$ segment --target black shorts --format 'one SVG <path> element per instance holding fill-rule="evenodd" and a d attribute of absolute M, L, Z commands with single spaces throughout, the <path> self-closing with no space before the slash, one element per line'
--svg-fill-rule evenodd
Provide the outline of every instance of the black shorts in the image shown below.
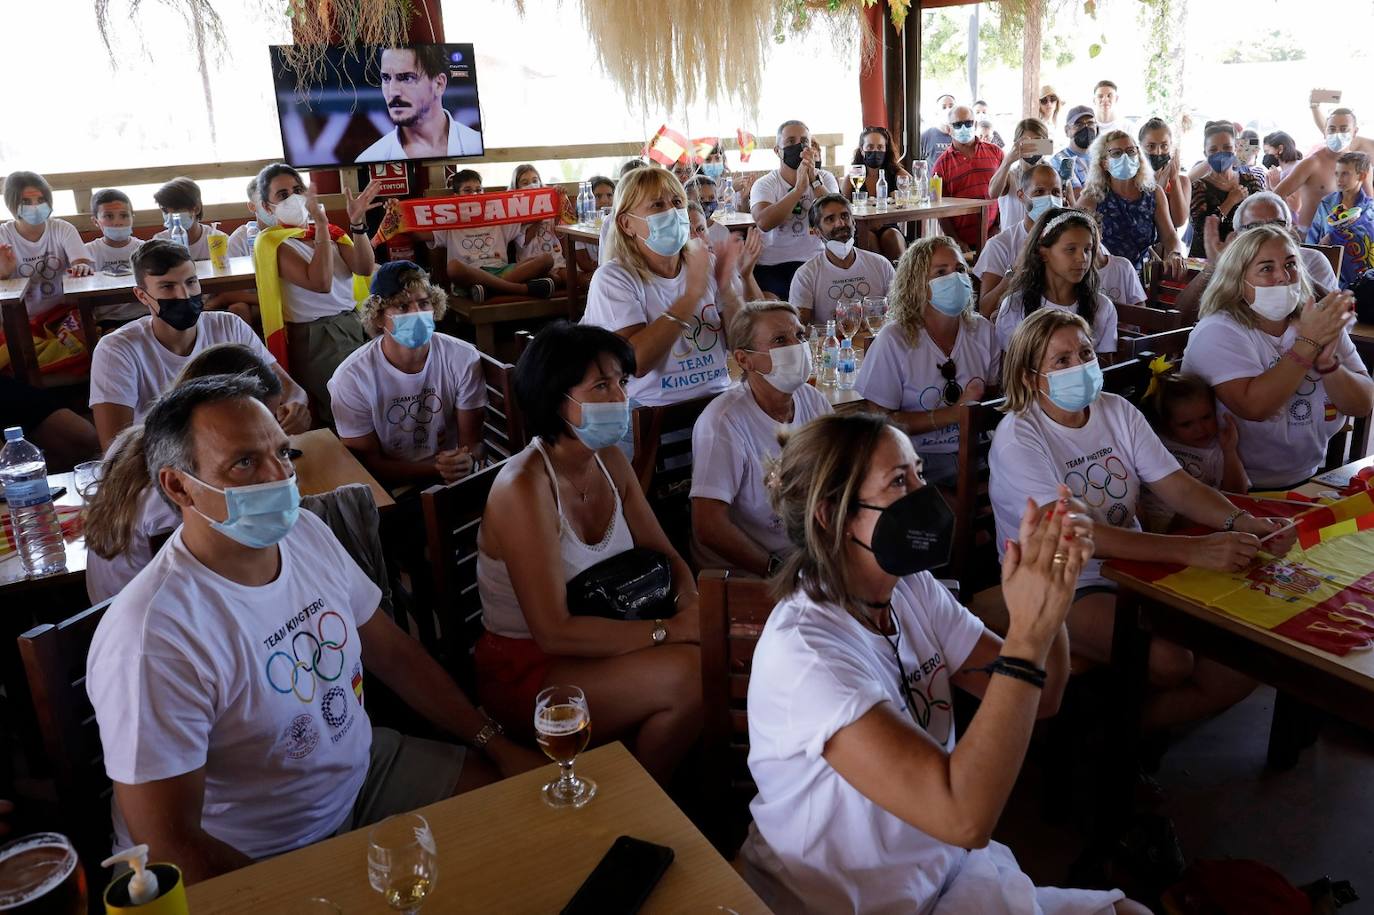
<path fill-rule="evenodd" d="M 20 426 L 28 436 L 51 415 L 63 406 L 49 390 L 29 386 L 8 376 L 0 375 L 0 427 Z"/>

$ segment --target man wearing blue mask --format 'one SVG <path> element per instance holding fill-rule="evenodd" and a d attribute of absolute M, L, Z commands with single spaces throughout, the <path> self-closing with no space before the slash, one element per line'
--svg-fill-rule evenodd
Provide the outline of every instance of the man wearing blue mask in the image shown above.
<path fill-rule="evenodd" d="M 757 226 L 764 233 L 764 250 L 754 271 L 756 280 L 762 289 L 780 298 L 787 297 L 793 277 L 800 265 L 822 251 L 822 242 L 810 233 L 806 215 L 816 199 L 827 194 L 837 194 L 839 189 L 835 176 L 820 167 L 819 157 L 812 146 L 809 128 L 802 121 L 788 120 L 778 127 L 774 151 L 780 158 L 779 168 L 757 180 L 750 191 L 751 212 Z"/>
<path fill-rule="evenodd" d="M 942 177 L 944 197 L 971 198 L 988 198 L 990 181 L 1003 161 L 1003 151 L 993 144 L 976 137 L 974 112 L 969 106 L 960 105 L 950 109 L 949 121 L 952 144 L 934 163 L 932 174 Z M 998 211 L 995 202 L 984 214 L 941 218 L 940 223 L 944 232 L 957 240 L 966 252 L 975 250 L 981 246 L 983 229 L 994 224 Z M 980 225 L 980 219 L 986 219 L 986 226 Z"/>
<path fill-rule="evenodd" d="M 1286 200 L 1296 194 L 1300 198 L 1295 223 L 1300 233 L 1306 233 L 1316 216 L 1322 200 L 1336 190 L 1335 170 L 1338 157 L 1356 145 L 1358 129 L 1357 119 L 1351 108 L 1335 108 L 1325 119 L 1325 144 L 1301 160 L 1274 190 Z M 1374 186 L 1367 175 L 1361 183 L 1366 194 L 1374 195 Z"/>
<path fill-rule="evenodd" d="M 803 324 L 826 322 L 835 318 L 836 304 L 842 300 L 861 300 L 868 296 L 887 296 L 895 273 L 892 262 L 880 254 L 855 247 L 855 226 L 849 202 L 843 196 L 836 194 L 823 197 L 814 203 L 808 214 L 811 231 L 824 245 L 823 250 L 801 266 L 793 277 L 787 300 L 798 309 Z"/>
<path fill-rule="evenodd" d="M 384 263 L 371 280 L 371 294 L 364 304 L 363 322 L 374 339 L 345 358 L 327 384 L 340 440 L 386 485 L 451 483 L 471 473 L 482 450 L 481 439 L 487 399 L 479 352 L 471 344 L 444 333 L 435 333 L 435 323 L 447 311 L 447 293 L 430 283 L 424 270 L 408 260 Z"/>
<path fill-rule="evenodd" d="M 378 609 L 380 592 L 319 518 L 302 510 L 288 439 L 259 399 L 259 383 L 248 377 L 214 376 L 189 382 L 166 394 L 149 413 L 143 429 L 147 465 L 159 495 L 181 513 L 181 525 L 154 558 L 110 604 L 95 634 L 87 661 L 87 689 L 98 721 L 107 775 L 113 780 L 116 846 L 147 842 L 155 859 L 175 861 L 190 884 L 432 802 L 539 764 L 537 755 L 505 739 L 421 646 Z M 434 726 L 483 753 L 373 727 L 364 703 L 364 657 L 369 671 Z"/>
<path fill-rule="evenodd" d="M 980 282 L 979 312 L 989 319 L 996 312 L 1007 286 L 1006 278 L 1010 275 L 1036 219 L 1048 208 L 1064 206 L 1062 182 L 1056 169 L 1048 164 L 1041 163 L 1021 170 L 1015 197 L 1025 206 L 1026 215 L 1021 221 L 1005 227 L 989 239 L 971 271 Z"/>

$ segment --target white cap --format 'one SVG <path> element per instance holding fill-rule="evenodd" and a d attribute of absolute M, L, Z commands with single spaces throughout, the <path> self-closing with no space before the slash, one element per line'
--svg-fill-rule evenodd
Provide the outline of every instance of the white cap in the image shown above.
<path fill-rule="evenodd" d="M 157 877 L 152 871 L 147 869 L 148 846 L 143 843 L 113 855 L 103 861 L 101 867 L 112 867 L 120 863 L 127 863 L 135 872 L 129 883 L 128 891 L 131 904 L 137 906 L 151 902 L 158 897 L 159 889 Z"/>

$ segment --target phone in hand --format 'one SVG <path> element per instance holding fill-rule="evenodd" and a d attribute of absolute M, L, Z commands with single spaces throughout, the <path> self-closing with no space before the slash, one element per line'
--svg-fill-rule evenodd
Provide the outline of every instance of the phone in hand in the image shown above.
<path fill-rule="evenodd" d="M 1074 167 L 1072 158 L 1066 157 L 1058 164 L 1058 169 L 1061 180 L 1067 182 L 1072 178 Z"/>
<path fill-rule="evenodd" d="M 1310 96 L 1310 104 L 1330 103 L 1334 104 L 1340 102 L 1342 93 L 1338 90 L 1313 89 Z"/>
<path fill-rule="evenodd" d="M 1052 156 L 1054 153 L 1054 141 L 1048 138 L 1044 139 L 1032 139 L 1031 155 Z"/>
<path fill-rule="evenodd" d="M 674 859 L 674 849 L 623 835 L 617 838 L 611 847 L 562 911 L 561 915 L 633 915 L 638 912 Z"/>

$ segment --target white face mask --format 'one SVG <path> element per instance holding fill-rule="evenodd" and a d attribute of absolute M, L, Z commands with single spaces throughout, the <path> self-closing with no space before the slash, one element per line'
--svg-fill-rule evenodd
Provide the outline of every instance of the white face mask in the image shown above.
<path fill-rule="evenodd" d="M 834 240 L 828 240 L 824 242 L 824 246 L 831 255 L 838 259 L 843 260 L 847 258 L 851 252 L 854 246 L 854 240 L 852 236 L 850 239 L 844 241 Z"/>
<path fill-rule="evenodd" d="M 295 227 L 305 226 L 308 221 L 309 215 L 304 196 L 299 194 L 294 194 L 277 204 L 273 212 L 279 225 Z"/>
<path fill-rule="evenodd" d="M 1285 319 L 1297 308 L 1301 301 L 1302 291 L 1298 283 L 1279 286 L 1256 286 L 1250 284 L 1253 291 L 1253 300 L 1249 307 L 1256 313 L 1267 320 L 1277 321 Z"/>
<path fill-rule="evenodd" d="M 771 372 L 761 374 L 762 378 L 779 391 L 786 394 L 791 394 L 805 384 L 812 374 L 811 353 L 809 343 L 798 343 L 772 349 L 767 352 L 772 362 Z M 759 353 L 750 349 L 751 353 Z"/>

